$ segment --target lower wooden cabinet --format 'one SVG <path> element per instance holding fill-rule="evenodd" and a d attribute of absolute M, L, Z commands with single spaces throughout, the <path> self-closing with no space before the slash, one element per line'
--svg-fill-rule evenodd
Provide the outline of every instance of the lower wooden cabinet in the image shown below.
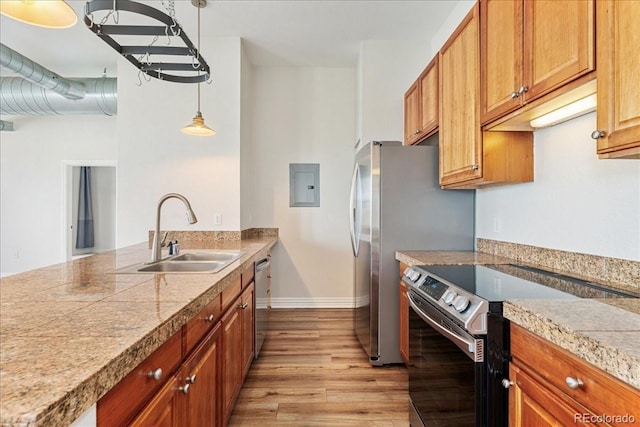
<path fill-rule="evenodd" d="M 625 426 L 640 422 L 640 391 L 632 387 L 555 345 L 517 326 L 511 324 L 511 351 L 513 359 L 509 369 L 510 390 L 509 395 L 509 425 L 513 427 L 586 425 L 587 426 Z"/>
<path fill-rule="evenodd" d="M 255 326 L 253 266 L 240 277 L 226 287 L 222 294 L 210 303 L 186 325 L 128 375 L 97 403 L 97 427 L 135 426 L 190 427 L 214 427 L 226 425 L 229 419 L 240 390 L 254 357 Z"/>
<path fill-rule="evenodd" d="M 225 425 L 228 421 L 253 358 L 254 336 L 254 284 L 252 283 L 244 289 L 240 296 L 222 319 L 222 379 L 222 412 Z"/>

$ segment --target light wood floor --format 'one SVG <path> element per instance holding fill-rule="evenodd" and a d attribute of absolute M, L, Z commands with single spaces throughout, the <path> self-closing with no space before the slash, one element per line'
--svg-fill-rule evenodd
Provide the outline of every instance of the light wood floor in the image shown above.
<path fill-rule="evenodd" d="M 296 310 L 272 310 L 270 329 L 258 359 L 252 364 L 228 426 L 346 426 L 389 427 L 408 426 L 408 407 L 407 370 L 402 366 L 372 367 L 353 332 L 352 321 L 352 309 L 296 309 Z"/>

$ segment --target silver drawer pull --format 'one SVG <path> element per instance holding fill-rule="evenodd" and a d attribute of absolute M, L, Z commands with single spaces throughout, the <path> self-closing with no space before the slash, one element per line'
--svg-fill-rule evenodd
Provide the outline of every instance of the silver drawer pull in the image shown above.
<path fill-rule="evenodd" d="M 160 380 L 162 377 L 163 372 L 161 368 L 157 368 L 157 369 L 148 372 L 147 375 L 147 376 L 156 380 Z"/>
<path fill-rule="evenodd" d="M 568 387 L 575 390 L 583 386 L 584 385 L 583 381 L 578 378 L 577 379 L 572 377 L 566 377 L 565 382 Z"/>
<path fill-rule="evenodd" d="M 213 314 L 209 314 L 211 315 L 206 316 L 204 320 L 207 322 L 213 322 L 214 318 L 215 318 Z"/>
<path fill-rule="evenodd" d="M 241 303 L 243 304 L 239 305 L 239 308 L 243 309 L 243 310 L 247 308 L 248 307 L 248 303 L 244 302 L 246 303 Z"/>
<path fill-rule="evenodd" d="M 591 138 L 596 140 L 602 138 L 603 138 L 606 136 L 606 132 L 603 130 L 596 130 L 591 133 Z"/>
<path fill-rule="evenodd" d="M 189 388 L 190 388 L 190 384 L 185 384 L 184 386 L 178 387 L 178 390 L 184 393 L 184 394 L 188 394 Z"/>
<path fill-rule="evenodd" d="M 196 374 L 192 374 L 185 379 L 188 384 L 194 384 L 196 380 Z"/>
<path fill-rule="evenodd" d="M 507 389 L 514 385 L 514 383 L 508 379 L 503 379 L 501 382 L 503 388 Z"/>

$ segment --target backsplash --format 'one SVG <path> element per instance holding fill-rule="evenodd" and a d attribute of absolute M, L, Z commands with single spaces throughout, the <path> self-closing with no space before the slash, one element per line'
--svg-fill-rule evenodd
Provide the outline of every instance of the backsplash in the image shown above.
<path fill-rule="evenodd" d="M 278 237 L 278 228 L 251 228 L 240 231 L 199 231 L 177 230 L 161 230 L 161 235 L 168 231 L 167 241 L 172 240 L 177 240 L 182 248 L 199 249 L 210 247 L 211 242 L 234 241 L 245 239 L 252 239 L 266 237 Z M 152 229 L 149 232 L 149 248 L 151 248 L 154 233 Z"/>
<path fill-rule="evenodd" d="M 494 255 L 510 258 L 520 263 L 538 267 L 590 281 L 601 283 L 616 288 L 630 290 L 636 292 L 640 292 L 640 262 L 636 261 L 571 252 L 522 244 L 479 238 L 476 241 L 478 251 Z"/>

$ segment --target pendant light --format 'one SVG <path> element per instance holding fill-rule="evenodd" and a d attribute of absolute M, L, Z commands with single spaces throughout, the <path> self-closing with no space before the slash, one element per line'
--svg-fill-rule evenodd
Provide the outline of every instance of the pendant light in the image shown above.
<path fill-rule="evenodd" d="M 215 131 L 204 123 L 204 119 L 200 110 L 200 81 L 197 84 L 197 112 L 193 119 L 192 123 L 189 124 L 181 129 L 183 133 L 195 136 L 211 136 L 215 134 Z M 200 9 L 207 6 L 206 0 L 192 0 L 191 3 L 198 8 L 198 39 L 197 44 L 198 54 L 198 58 L 200 58 Z"/>
<path fill-rule="evenodd" d="M 0 13 L 14 19 L 25 23 L 48 28 L 57 28 L 59 29 L 72 27 L 77 21 L 77 16 L 72 7 L 63 0 L 0 0 Z"/>

